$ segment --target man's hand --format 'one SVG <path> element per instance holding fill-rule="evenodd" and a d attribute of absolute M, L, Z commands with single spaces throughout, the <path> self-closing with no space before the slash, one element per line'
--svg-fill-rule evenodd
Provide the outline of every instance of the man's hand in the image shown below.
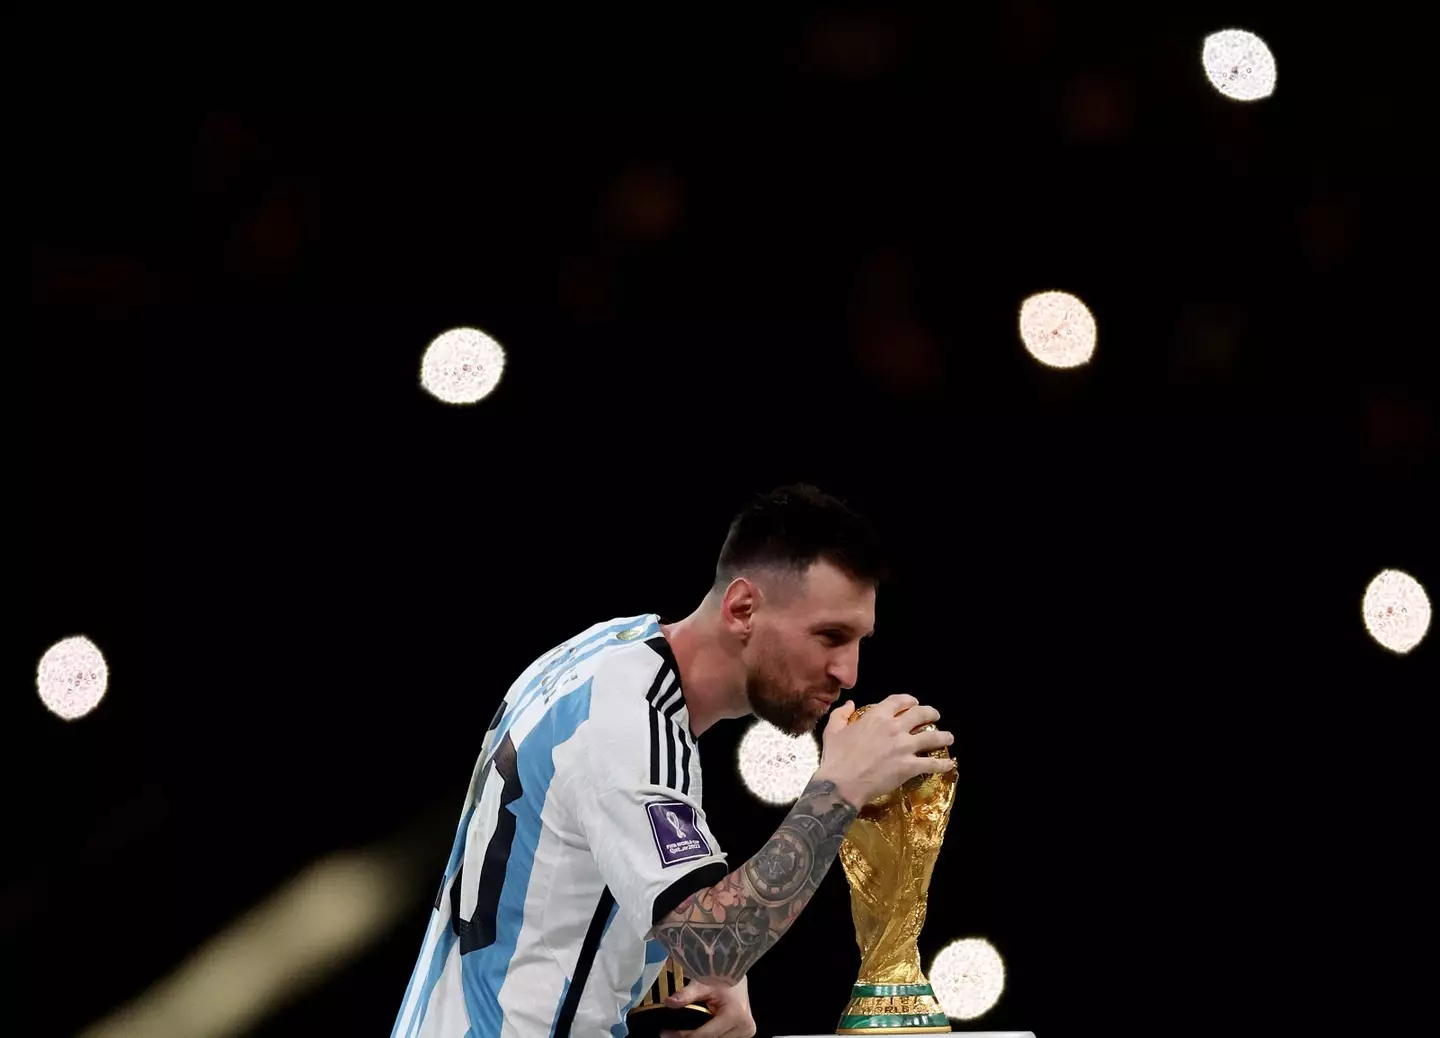
<path fill-rule="evenodd" d="M 853 725 L 849 723 L 855 712 L 852 701 L 833 711 L 822 734 L 823 754 L 814 779 L 830 781 L 843 799 L 859 808 L 917 775 L 951 772 L 956 766 L 954 760 L 927 756 L 932 751 L 952 744 L 953 734 L 938 730 L 914 731 L 939 719 L 939 712 L 933 707 L 921 705 L 913 696 L 897 693 L 868 709 Z"/>
<path fill-rule="evenodd" d="M 737 983 L 730 985 L 709 984 L 694 980 L 665 1000 L 666 1004 L 677 1008 L 693 1004 L 703 1004 L 711 1010 L 714 1017 L 698 1029 L 681 1031 L 662 1030 L 660 1038 L 753 1038 L 756 1034 L 756 1027 L 749 1004 L 747 979 L 742 976 Z"/>

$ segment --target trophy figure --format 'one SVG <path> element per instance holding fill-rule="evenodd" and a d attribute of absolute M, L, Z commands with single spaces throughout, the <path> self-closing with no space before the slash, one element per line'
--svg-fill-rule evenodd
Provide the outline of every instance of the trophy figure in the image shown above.
<path fill-rule="evenodd" d="M 672 959 L 667 958 L 655 982 L 641 1000 L 628 1012 L 626 1020 L 630 1038 L 656 1038 L 662 1031 L 671 1029 L 683 1031 L 696 1029 L 710 1020 L 713 1014 L 708 1007 L 698 1004 L 676 1007 L 666 1005 L 665 1000 L 687 984 L 682 968 Z"/>
<path fill-rule="evenodd" d="M 925 919 L 928 889 L 955 796 L 956 772 L 920 775 L 863 806 L 842 842 L 840 858 L 851 892 L 851 907 L 861 959 L 858 978 L 836 1034 L 882 1034 L 950 1033 L 949 1022 L 921 968 L 917 940 Z M 852 724 L 869 706 L 858 708 L 848 720 Z M 930 756 L 949 757 L 944 747 L 931 751 Z M 924 725 L 915 732 L 936 726 Z"/>

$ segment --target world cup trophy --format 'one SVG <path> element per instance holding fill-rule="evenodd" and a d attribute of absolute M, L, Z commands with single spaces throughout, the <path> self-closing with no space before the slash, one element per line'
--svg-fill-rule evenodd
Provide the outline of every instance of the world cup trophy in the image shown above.
<path fill-rule="evenodd" d="M 679 1007 L 667 1005 L 665 1000 L 687 984 L 683 969 L 670 957 L 665 962 L 656 980 L 642 999 L 628 1011 L 626 1021 L 629 1035 L 633 1038 L 656 1038 L 664 1030 L 695 1030 L 710 1020 L 713 1014 L 707 1006 L 696 1004 Z"/>
<path fill-rule="evenodd" d="M 852 913 L 861 959 L 858 979 L 835 1033 L 882 1035 L 950 1032 L 949 1021 L 921 968 L 917 940 L 925 920 L 928 890 L 955 796 L 957 774 L 953 771 L 919 775 L 864 805 L 841 843 L 840 858 L 850 888 Z M 930 751 L 928 756 L 949 758 L 946 747 Z M 870 707 L 856 709 L 847 722 L 852 723 Z M 936 727 L 923 724 L 915 733 Z"/>

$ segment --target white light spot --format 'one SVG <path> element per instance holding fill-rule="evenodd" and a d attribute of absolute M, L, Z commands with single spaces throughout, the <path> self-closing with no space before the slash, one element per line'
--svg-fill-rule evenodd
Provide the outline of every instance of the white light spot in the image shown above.
<path fill-rule="evenodd" d="M 1430 623 L 1431 604 L 1422 584 L 1409 574 L 1396 570 L 1384 570 L 1371 580 L 1365 591 L 1362 606 L 1363 619 L 1368 632 L 1383 647 L 1397 653 L 1407 653 L 1423 639 Z"/>
<path fill-rule="evenodd" d="M 998 952 L 988 941 L 980 938 L 967 938 L 954 941 L 937 953 L 927 974 L 942 1008 L 951 1019 L 970 1020 L 979 1017 L 994 1006 L 1003 990 L 1005 977 L 1004 965 Z"/>
<path fill-rule="evenodd" d="M 40 698 L 47 708 L 64 720 L 75 720 L 93 711 L 105 694 L 108 681 L 108 669 L 105 659 L 96 645 L 83 635 L 64 639 L 51 646 L 41 657 L 37 673 L 37 682 Z"/>
<path fill-rule="evenodd" d="M 429 344 L 422 359 L 421 382 L 426 390 L 442 401 L 453 404 L 468 404 L 477 402 L 491 393 L 499 382 L 505 365 L 504 349 L 491 337 L 473 328 L 457 328 L 443 333 Z"/>
<path fill-rule="evenodd" d="M 793 738 L 767 722 L 757 720 L 744 735 L 738 749 L 738 764 L 742 779 L 751 793 L 760 799 L 773 804 L 789 804 L 798 799 L 819 765 L 819 744 L 812 733 Z"/>
<path fill-rule="evenodd" d="M 1040 362 L 1056 368 L 1072 368 L 1088 362 L 1094 351 L 1096 342 L 1096 325 L 1093 317 L 1082 301 L 1067 292 L 1048 291 L 1025 298 L 1020 310 L 1020 335 L 1027 350 Z"/>
<path fill-rule="evenodd" d="M 1276 78 L 1276 65 L 1269 47 L 1259 36 L 1245 30 L 1227 29 L 1205 37 L 1202 56 L 1205 72 L 1212 85 L 1224 95 L 1234 100 L 1247 101 L 1265 98 L 1273 94 Z"/>

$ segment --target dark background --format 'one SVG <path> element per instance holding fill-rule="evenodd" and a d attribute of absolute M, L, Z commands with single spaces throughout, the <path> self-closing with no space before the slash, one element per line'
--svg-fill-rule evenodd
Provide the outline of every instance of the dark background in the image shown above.
<path fill-rule="evenodd" d="M 471 27 L 412 22 L 387 43 L 304 46 L 267 21 L 250 48 L 224 27 L 141 48 L 97 25 L 73 48 L 57 26 L 27 38 L 53 60 L 19 124 L 30 252 L 28 482 L 26 634 L 10 640 L 3 722 L 7 821 L 0 917 L 20 1034 L 70 1034 L 132 997 L 317 856 L 410 832 L 423 870 L 403 925 L 254 1034 L 385 1034 L 399 1006 L 484 726 L 508 682 L 537 654 L 596 620 L 653 610 L 675 619 L 698 602 L 730 516 L 757 490 L 810 478 L 872 514 L 897 554 L 856 692 L 862 703 L 905 690 L 941 707 L 962 761 L 959 797 L 933 887 L 922 958 L 959 936 L 986 936 L 1007 962 L 1005 995 L 974 1027 L 1141 1034 L 1209 1021 L 1242 1028 L 1314 1014 L 1373 1026 L 1414 1024 L 1434 955 L 1432 715 L 1436 635 L 1402 658 L 1377 647 L 1359 621 L 1364 585 L 1383 567 L 1404 568 L 1437 592 L 1433 183 L 1417 30 L 1376 9 L 1332 15 L 1227 4 L 1127 13 L 1019 0 L 961 10 L 790 9 L 776 15 Z M 761 1036 L 830 1030 L 859 964 L 840 870 L 750 983 Z M 418 388 L 419 355 L 435 334 L 460 324 L 484 328 L 509 351 L 499 389 L 476 407 L 445 407 Z M 1017 340 L 1019 301 L 1053 287 L 1085 299 L 1100 329 L 1093 363 L 1069 372 L 1040 367 Z M 753 854 L 785 814 L 749 799 L 733 769 L 738 721 L 704 737 L 707 814 L 734 862 Z M 65 725 L 34 696 L 34 665 L 46 647 L 73 632 L 92 637 L 110 661 L 109 695 L 91 717 Z M 1241 105 L 1211 90 L 1198 60 L 1204 34 L 1232 25 L 1261 33 L 1278 59 L 1276 95 Z M 319 92 L 278 89 L 313 72 Z"/>

